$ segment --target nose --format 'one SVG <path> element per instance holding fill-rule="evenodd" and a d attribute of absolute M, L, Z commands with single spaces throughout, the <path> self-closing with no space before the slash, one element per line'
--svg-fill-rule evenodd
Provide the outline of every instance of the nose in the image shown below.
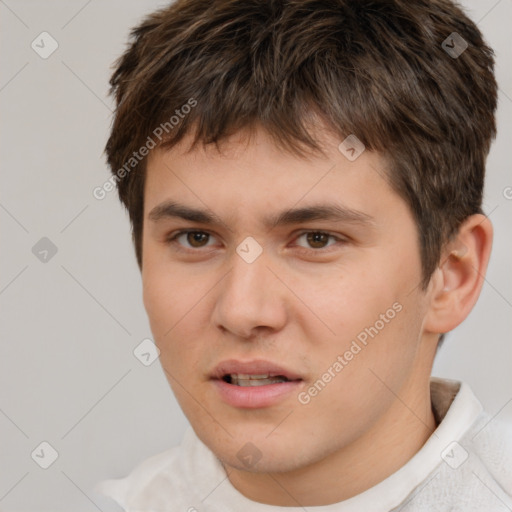
<path fill-rule="evenodd" d="M 286 288 L 276 276 L 279 272 L 266 256 L 265 251 L 252 263 L 245 262 L 235 251 L 232 257 L 231 269 L 219 285 L 217 298 L 212 317 L 212 321 L 217 328 L 227 331 L 240 338 L 249 339 L 258 335 L 262 331 L 274 332 L 279 330 L 285 325 L 287 317 L 286 302 Z"/>

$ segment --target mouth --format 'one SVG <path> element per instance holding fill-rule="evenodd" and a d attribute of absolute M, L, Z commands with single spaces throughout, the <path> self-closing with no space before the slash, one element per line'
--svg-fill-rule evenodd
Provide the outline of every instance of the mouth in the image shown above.
<path fill-rule="evenodd" d="M 293 380 L 303 380 L 301 379 L 289 379 L 283 375 L 272 375 L 268 373 L 264 374 L 240 374 L 232 373 L 230 374 L 225 374 L 222 378 L 223 381 L 229 384 L 244 387 L 260 386 L 290 382 Z"/>
<path fill-rule="evenodd" d="M 253 409 L 273 406 L 290 397 L 304 385 L 304 380 L 299 374 L 268 361 L 259 360 L 247 361 L 228 360 L 219 364 L 212 373 L 210 377 L 221 399 L 228 404 L 237 408 Z"/>

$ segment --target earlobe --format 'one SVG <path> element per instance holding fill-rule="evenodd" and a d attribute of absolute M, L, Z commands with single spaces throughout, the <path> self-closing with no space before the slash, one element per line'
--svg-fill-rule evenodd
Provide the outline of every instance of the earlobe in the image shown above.
<path fill-rule="evenodd" d="M 444 333 L 453 329 L 466 318 L 475 304 L 482 288 L 491 250 L 493 233 L 492 225 L 488 218 L 480 214 L 476 214 L 467 218 L 460 227 L 456 236 L 446 245 L 439 265 L 434 274 L 431 285 L 430 302 L 424 325 L 425 332 L 436 333 Z"/>

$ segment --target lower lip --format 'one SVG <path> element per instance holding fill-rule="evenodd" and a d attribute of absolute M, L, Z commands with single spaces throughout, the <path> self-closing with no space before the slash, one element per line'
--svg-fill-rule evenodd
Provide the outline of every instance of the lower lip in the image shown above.
<path fill-rule="evenodd" d="M 286 397 L 293 392 L 297 393 L 299 388 L 303 385 L 303 381 L 294 381 L 258 386 L 253 386 L 245 387 L 230 384 L 221 379 L 215 379 L 213 382 L 220 394 L 223 400 L 231 406 L 243 408 L 259 408 L 268 407 L 274 405 Z"/>

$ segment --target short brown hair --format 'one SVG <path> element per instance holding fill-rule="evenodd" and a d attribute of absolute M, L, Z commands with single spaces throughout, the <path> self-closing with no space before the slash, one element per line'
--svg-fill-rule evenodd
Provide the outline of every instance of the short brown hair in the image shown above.
<path fill-rule="evenodd" d="M 443 245 L 457 230 L 464 218 L 481 211 L 486 156 L 496 132 L 495 117 L 497 98 L 493 52 L 484 42 L 480 31 L 456 4 L 448 0 L 180 0 L 147 16 L 131 33 L 131 44 L 117 62 L 109 84 L 116 101 L 115 117 L 105 150 L 109 166 L 116 177 L 119 196 L 129 212 L 138 265 L 142 268 L 143 203 L 146 157 L 132 163 L 133 171 L 125 166 L 135 152 L 150 140 L 170 149 L 188 133 L 195 133 L 193 145 L 218 143 L 239 130 L 261 124 L 280 147 L 302 155 L 302 146 L 323 152 L 308 130 L 312 113 L 320 115 L 341 139 L 354 133 L 368 149 L 380 152 L 388 158 L 390 184 L 409 205 L 418 227 L 424 288 L 438 264 Z M 458 56 L 448 52 L 457 43 L 464 52 Z M 157 127 L 165 126 L 165 136 L 155 137 Z M 182 109 L 193 100 L 194 108 Z"/>

